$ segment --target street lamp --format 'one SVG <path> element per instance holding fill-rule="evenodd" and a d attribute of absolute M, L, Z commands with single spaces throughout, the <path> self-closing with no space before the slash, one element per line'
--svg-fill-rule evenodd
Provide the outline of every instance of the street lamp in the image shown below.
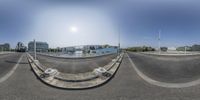
<path fill-rule="evenodd" d="M 161 54 L 160 45 L 160 41 L 161 35 L 160 37 L 161 30 L 159 30 L 158 37 L 158 44 L 159 56 Z"/>
<path fill-rule="evenodd" d="M 185 46 L 185 55 L 187 51 L 187 46 Z"/>
<path fill-rule="evenodd" d="M 120 53 L 120 26 L 119 24 L 118 35 L 118 56 Z"/>

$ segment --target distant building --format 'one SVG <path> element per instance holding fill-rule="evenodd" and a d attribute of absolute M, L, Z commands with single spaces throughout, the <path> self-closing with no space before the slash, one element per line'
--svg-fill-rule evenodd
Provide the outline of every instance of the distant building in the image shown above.
<path fill-rule="evenodd" d="M 10 44 L 6 43 L 4 44 L 0 44 L 0 51 L 9 51 L 10 49 Z"/>
<path fill-rule="evenodd" d="M 190 48 L 192 48 L 192 51 L 200 51 L 200 45 L 195 45 L 197 44 L 194 45 Z"/>
<path fill-rule="evenodd" d="M 192 47 L 188 46 L 184 46 L 176 48 L 177 51 L 186 51 L 184 50 L 189 51 L 193 51 Z"/>
<path fill-rule="evenodd" d="M 74 53 L 76 49 L 75 47 L 63 47 L 65 48 L 61 48 L 61 52 L 70 53 Z"/>
<path fill-rule="evenodd" d="M 176 47 L 168 47 L 168 51 L 176 51 Z"/>
<path fill-rule="evenodd" d="M 83 52 L 86 53 L 96 53 L 97 50 L 100 49 L 98 50 L 103 49 L 103 46 L 101 45 L 84 45 L 83 48 Z"/>
<path fill-rule="evenodd" d="M 160 47 L 160 50 L 166 52 L 168 49 L 168 47 Z"/>
<path fill-rule="evenodd" d="M 21 42 L 18 42 L 16 47 L 16 51 L 19 52 L 25 52 L 27 48 L 25 47 L 27 46 L 23 46 L 25 45 Z"/>
<path fill-rule="evenodd" d="M 96 54 L 111 53 L 117 53 L 118 47 L 116 46 L 111 46 L 97 45 L 85 45 L 81 46 L 74 46 L 61 48 L 62 52 L 67 53 L 84 54 L 83 53 L 91 54 L 98 53 Z"/>
<path fill-rule="evenodd" d="M 36 42 L 36 52 L 48 52 L 49 46 L 46 42 Z M 33 52 L 34 50 L 34 42 L 32 41 L 28 43 L 28 51 L 29 51 Z"/>

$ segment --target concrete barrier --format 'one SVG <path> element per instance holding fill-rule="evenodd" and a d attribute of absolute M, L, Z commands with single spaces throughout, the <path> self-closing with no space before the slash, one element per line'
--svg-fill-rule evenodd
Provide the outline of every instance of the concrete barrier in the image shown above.
<path fill-rule="evenodd" d="M 57 56 L 49 54 L 41 53 L 36 53 L 40 55 L 52 57 L 66 59 L 82 59 L 93 58 L 105 56 L 117 54 L 118 53 L 109 53 L 100 55 L 96 55 L 83 57 L 67 57 Z"/>
<path fill-rule="evenodd" d="M 41 67 L 41 64 L 37 62 L 34 61 L 33 57 L 29 54 L 27 52 L 27 57 L 30 64 L 34 72 L 39 78 L 40 80 L 49 85 L 60 88 L 71 89 L 83 89 L 95 87 L 100 85 L 106 82 L 112 78 L 116 72 L 119 67 L 120 64 L 122 60 L 124 53 L 120 54 L 117 58 L 107 65 L 106 64 L 105 69 L 108 73 L 105 77 L 101 77 L 93 72 L 82 73 L 78 74 L 73 74 L 63 73 L 57 72 L 59 73 L 54 76 L 42 77 L 39 76 L 44 75 L 44 71 L 45 71 L 43 67 Z"/>
<path fill-rule="evenodd" d="M 164 56 L 189 56 L 200 55 L 200 53 L 193 52 L 189 52 L 185 54 L 186 53 L 166 53 L 168 52 L 159 54 L 156 52 L 141 52 L 139 53 L 151 55 Z"/>

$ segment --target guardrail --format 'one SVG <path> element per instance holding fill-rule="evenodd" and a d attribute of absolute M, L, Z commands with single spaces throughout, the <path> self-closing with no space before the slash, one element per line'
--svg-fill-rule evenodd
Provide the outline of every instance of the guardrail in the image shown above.
<path fill-rule="evenodd" d="M 190 52 L 184 53 L 180 52 L 174 53 L 167 52 L 163 52 L 160 54 L 159 54 L 156 52 L 141 52 L 139 53 L 151 55 L 155 55 L 168 56 L 188 56 L 192 55 L 190 56 L 195 55 L 200 55 L 200 53 L 194 52 Z"/>
<path fill-rule="evenodd" d="M 14 52 L 1 52 L 0 50 L 0 54 L 5 54 L 16 53 Z"/>

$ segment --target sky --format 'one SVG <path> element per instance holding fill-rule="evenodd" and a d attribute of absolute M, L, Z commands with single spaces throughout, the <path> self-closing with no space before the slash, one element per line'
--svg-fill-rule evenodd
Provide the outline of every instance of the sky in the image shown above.
<path fill-rule="evenodd" d="M 18 42 L 22 42 L 26 45 L 33 40 L 47 42 L 50 47 L 64 47 L 77 45 L 98 44 L 103 44 L 118 45 L 118 37 L 120 33 L 120 39 L 121 47 L 141 46 L 145 45 L 154 47 L 158 47 L 158 32 L 160 31 L 161 36 L 160 38 L 161 46 L 174 47 L 197 44 L 200 44 L 199 38 L 200 36 L 200 2 L 191 0 L 121 0 L 28 0 L 0 0 L 0 44 L 5 43 L 10 43 L 11 47 L 14 48 Z"/>

